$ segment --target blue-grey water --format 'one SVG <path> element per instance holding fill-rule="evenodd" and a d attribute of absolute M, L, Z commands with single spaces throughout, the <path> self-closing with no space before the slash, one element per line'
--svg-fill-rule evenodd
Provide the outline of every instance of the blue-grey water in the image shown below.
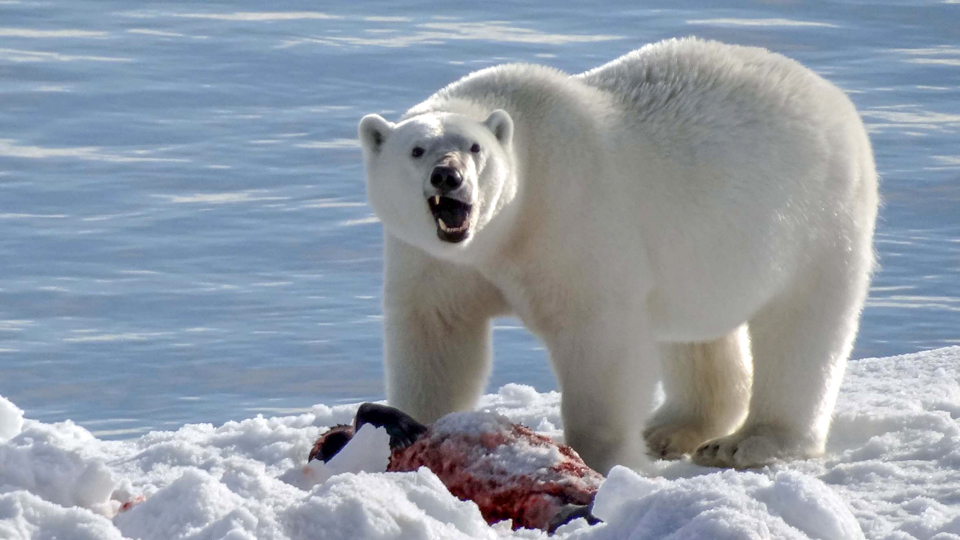
<path fill-rule="evenodd" d="M 510 61 L 538 62 L 578 73 L 654 40 L 691 34 L 768 48 L 794 57 L 846 89 L 860 109 L 872 135 L 885 201 L 876 239 L 882 267 L 874 282 L 854 357 L 892 355 L 960 343 L 960 5 L 959 0 L 690 2 L 602 2 L 589 6 L 560 3 L 477 2 L 465 7 L 441 2 L 176 2 L 0 0 L 0 392 L 39 420 L 73 419 L 104 437 L 125 437 L 191 422 L 214 422 L 301 409 L 313 404 L 382 398 L 380 292 L 382 263 L 379 225 L 366 205 L 355 125 L 369 111 L 394 117 L 446 83 L 478 68 Z M 496 329 L 496 359 L 491 388 L 518 381 L 545 391 L 556 387 L 541 346 L 513 320 L 504 319 Z"/>

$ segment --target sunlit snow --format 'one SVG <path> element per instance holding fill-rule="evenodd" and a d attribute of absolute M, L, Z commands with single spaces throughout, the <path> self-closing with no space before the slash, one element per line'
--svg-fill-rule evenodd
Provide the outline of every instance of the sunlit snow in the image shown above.
<path fill-rule="evenodd" d="M 33 420 L 11 402 L 0 397 L 0 538 L 140 539 L 418 539 L 542 538 L 546 533 L 528 530 L 512 531 L 508 522 L 487 526 L 474 503 L 455 499 L 432 472 L 384 473 L 388 453 L 386 432 L 366 425 L 330 464 L 305 463 L 314 439 L 328 426 L 351 421 L 357 405 L 317 406 L 305 415 L 270 418 L 258 417 L 222 425 L 192 424 L 173 432 L 156 431 L 127 441 L 102 441 L 74 423 L 45 424 Z M 606 522 L 592 527 L 579 519 L 561 528 L 555 539 L 824 539 L 957 540 L 960 529 L 960 346 L 911 355 L 851 362 L 837 408 L 827 455 L 823 459 L 794 462 L 749 472 L 701 468 L 688 462 L 657 463 L 654 476 L 641 476 L 624 468 L 615 468 L 598 492 L 594 513 Z M 482 399 L 482 405 L 556 438 L 562 433 L 557 392 L 541 394 L 526 386 L 508 385 Z"/>

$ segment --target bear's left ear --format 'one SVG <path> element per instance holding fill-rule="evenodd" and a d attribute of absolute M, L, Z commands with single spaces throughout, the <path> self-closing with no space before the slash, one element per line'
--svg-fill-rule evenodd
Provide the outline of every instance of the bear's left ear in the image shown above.
<path fill-rule="evenodd" d="M 513 120 L 505 110 L 498 109 L 493 111 L 483 123 L 487 126 L 503 146 L 508 146 L 511 144 L 514 130 Z"/>
<path fill-rule="evenodd" d="M 363 117 L 360 122 L 358 128 L 358 133 L 361 144 L 364 150 L 374 153 L 379 153 L 387 136 L 394 129 L 394 124 L 388 121 L 376 114 L 371 114 Z"/>

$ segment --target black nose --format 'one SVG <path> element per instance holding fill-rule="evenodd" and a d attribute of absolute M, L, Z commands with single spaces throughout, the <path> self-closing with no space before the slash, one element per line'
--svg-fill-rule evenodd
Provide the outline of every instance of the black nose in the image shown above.
<path fill-rule="evenodd" d="M 440 190 L 446 192 L 452 191 L 458 188 L 462 185 L 463 181 L 462 177 L 459 171 L 455 168 L 447 166 L 437 166 L 433 171 L 430 178 L 431 185 Z"/>

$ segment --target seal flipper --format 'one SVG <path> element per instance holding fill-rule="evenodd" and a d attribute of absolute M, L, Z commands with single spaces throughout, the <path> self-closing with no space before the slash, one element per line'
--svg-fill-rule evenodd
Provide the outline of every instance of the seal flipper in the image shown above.
<path fill-rule="evenodd" d="M 355 432 L 353 426 L 340 424 L 333 427 L 323 434 L 318 438 L 308 456 L 308 461 L 318 459 L 326 463 L 344 447 L 352 438 Z"/>
<path fill-rule="evenodd" d="M 410 416 L 393 407 L 371 403 L 365 403 L 360 406 L 355 417 L 354 427 L 358 431 L 364 424 L 371 424 L 377 427 L 385 428 L 390 438 L 390 450 L 402 449 L 414 443 L 428 430 L 427 426 L 420 423 Z"/>

